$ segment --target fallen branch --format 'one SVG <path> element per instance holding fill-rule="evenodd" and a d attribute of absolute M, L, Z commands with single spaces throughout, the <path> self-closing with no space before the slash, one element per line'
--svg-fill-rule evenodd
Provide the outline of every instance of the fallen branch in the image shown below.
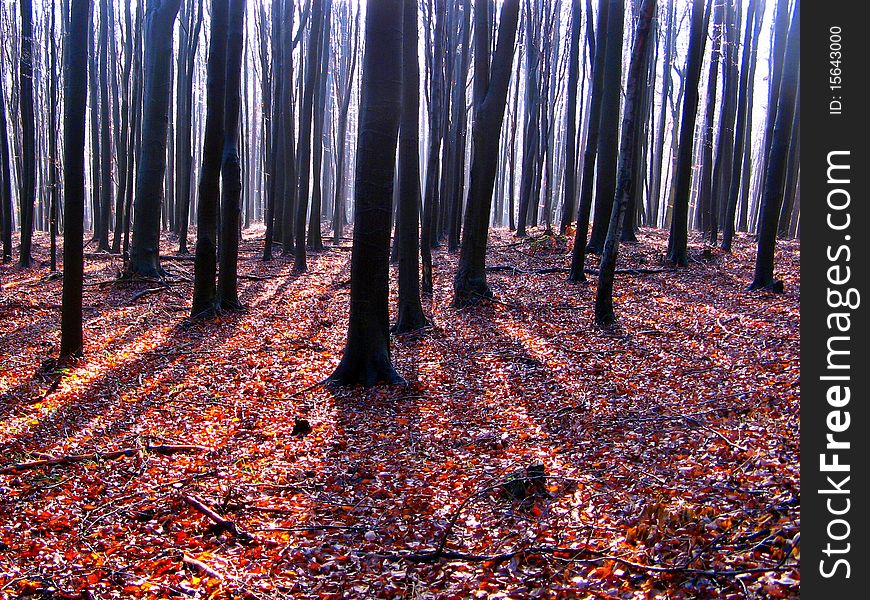
<path fill-rule="evenodd" d="M 452 551 L 437 550 L 415 553 L 409 552 L 361 553 L 365 555 L 390 560 L 405 560 L 416 563 L 429 563 L 444 559 L 451 560 L 461 560 L 471 562 L 500 562 L 524 555 L 568 555 L 565 559 L 578 564 L 597 564 L 609 561 L 640 570 L 659 573 L 683 573 L 688 575 L 713 577 L 726 576 L 736 576 L 746 574 L 790 571 L 798 568 L 794 566 L 779 566 L 724 570 L 712 569 L 698 569 L 680 566 L 658 565 L 644 565 L 617 556 L 601 555 L 590 558 L 576 558 L 583 555 L 598 554 L 596 551 L 586 548 L 558 547 L 554 546 L 528 547 L 527 548 L 496 554 L 476 554 Z"/>
<path fill-rule="evenodd" d="M 132 297 L 130 301 L 132 303 L 144 296 L 151 293 L 155 293 L 169 289 L 169 287 L 164 285 L 159 287 L 151 288 L 147 288 L 136 293 Z"/>
<path fill-rule="evenodd" d="M 226 578 L 219 572 L 210 567 L 201 561 L 194 558 L 186 554 L 182 554 L 182 560 L 183 564 L 198 570 L 210 577 L 223 581 Z"/>
<path fill-rule="evenodd" d="M 212 452 L 211 448 L 193 445 L 157 445 L 140 448 L 129 448 L 105 452 L 97 452 L 85 454 L 78 454 L 50 457 L 38 460 L 17 463 L 0 468 L 0 474 L 7 474 L 48 466 L 65 465 L 92 460 L 114 460 L 125 456 L 129 457 L 136 456 L 143 450 L 165 455 L 183 452 Z"/>
<path fill-rule="evenodd" d="M 210 529 L 215 535 L 227 531 L 242 542 L 249 542 L 254 540 L 252 535 L 238 527 L 236 523 L 223 517 L 201 500 L 192 495 L 183 495 L 182 499 L 193 508 L 204 515 L 215 524 Z"/>

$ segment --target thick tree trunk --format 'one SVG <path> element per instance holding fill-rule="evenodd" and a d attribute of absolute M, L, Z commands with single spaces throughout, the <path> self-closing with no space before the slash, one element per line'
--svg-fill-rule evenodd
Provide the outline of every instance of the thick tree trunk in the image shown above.
<path fill-rule="evenodd" d="M 89 0 L 72 0 L 68 35 L 64 37 L 65 50 L 64 105 L 64 157 L 63 164 L 64 198 L 63 277 L 60 357 L 64 358 L 81 355 L 83 351 L 82 302 L 84 262 L 83 253 L 85 190 L 85 147 L 87 88 L 87 54 L 71 46 L 74 40 L 81 40 L 87 35 L 89 15 Z"/>
<path fill-rule="evenodd" d="M 109 73 L 109 57 L 108 48 L 109 26 L 109 17 L 108 0 L 100 0 L 99 58 L 100 118 L 100 207 L 99 230 L 95 232 L 98 243 L 98 248 L 103 251 L 110 251 L 109 234 L 109 227 L 111 220 L 112 201 L 114 197 L 112 187 L 112 170 L 113 142 L 111 132 L 109 87 L 108 83 Z"/>
<path fill-rule="evenodd" d="M 799 76 L 800 48 L 800 0 L 796 0 L 788 33 L 776 114 L 776 122 L 773 128 L 765 178 L 759 219 L 758 242 L 754 279 L 748 290 L 765 289 L 782 292 L 783 282 L 774 279 L 774 260 L 777 228 L 787 170 L 788 148 L 791 138 Z"/>
<path fill-rule="evenodd" d="M 229 0 L 211 0 L 211 11 L 210 38 L 207 69 L 207 109 L 199 186 L 199 201 L 197 215 L 197 235 L 195 251 L 194 291 L 191 314 L 193 318 L 213 316 L 218 308 L 215 282 L 217 257 L 217 219 L 220 196 L 220 181 L 224 136 L 224 120 L 226 96 L 228 7 Z"/>
<path fill-rule="evenodd" d="M 499 23 L 498 43 L 490 66 L 488 60 L 475 63 L 475 78 L 484 78 L 486 92 L 474 110 L 472 163 L 470 185 L 458 269 L 454 279 L 454 304 L 460 306 L 475 304 L 483 298 L 492 298 L 492 293 L 486 281 L 485 263 L 489 220 L 497 163 L 498 142 L 503 121 L 511 75 L 520 0 L 504 0 Z M 475 0 L 475 53 L 484 53 L 488 58 L 490 45 L 486 0 Z"/>
<path fill-rule="evenodd" d="M 222 190 L 220 220 L 220 266 L 217 289 L 217 300 L 222 310 L 241 310 L 243 306 L 238 298 L 237 273 L 240 232 L 240 202 L 242 191 L 241 165 L 239 153 L 241 94 L 241 76 L 244 41 L 245 11 L 246 0 L 230 0 L 229 22 L 227 44 L 226 97 L 224 119 L 224 144 L 221 171 Z"/>
<path fill-rule="evenodd" d="M 351 300 L 347 343 L 341 362 L 326 382 L 331 385 L 398 383 L 402 380 L 393 367 L 390 356 L 389 321 L 389 269 L 390 211 L 401 105 L 403 0 L 380 0 L 367 5 L 362 82 L 362 91 L 355 191 L 355 215 L 351 272 Z"/>
<path fill-rule="evenodd" d="M 616 320 L 613 304 L 613 289 L 620 235 L 623 228 L 623 221 L 632 191 L 632 186 L 635 180 L 642 181 L 642 178 L 635 178 L 632 172 L 633 155 L 637 148 L 635 132 L 639 124 L 636 119 L 639 111 L 639 101 L 648 71 L 645 57 L 650 26 L 656 4 L 655 0 L 644 0 L 640 12 L 629 69 L 621 135 L 621 142 L 617 186 L 607 235 L 600 263 L 595 305 L 596 324 L 603 328 L 611 328 Z"/>
<path fill-rule="evenodd" d="M 308 227 L 308 241 L 307 246 L 314 251 L 320 251 L 324 249 L 321 231 L 321 218 L 323 198 L 323 134 L 327 103 L 329 99 L 327 95 L 328 66 L 331 44 L 331 26 L 332 0 L 324 0 L 325 4 L 322 31 L 319 50 L 320 61 L 315 98 L 317 106 L 314 112 L 313 145 L 313 180 L 310 217 Z"/>
<path fill-rule="evenodd" d="M 128 274 L 149 277 L 162 277 L 165 273 L 159 262 L 160 220 L 165 188 L 164 184 L 167 166 L 167 146 L 171 85 L 170 65 L 173 45 L 172 28 L 182 0 L 149 0 L 145 26 L 144 83 L 142 138 L 134 204 L 134 218 L 130 256 L 127 268 Z"/>
<path fill-rule="evenodd" d="M 4 78 L 0 77 L 0 213 L 2 213 L 2 245 L 3 261 L 11 260 L 12 256 L 13 203 L 10 148 L 4 87 Z"/>
<path fill-rule="evenodd" d="M 684 266 L 688 264 L 687 246 L 688 236 L 688 220 L 690 189 L 693 164 L 694 134 L 699 97 L 698 84 L 702 67 L 706 27 L 703 0 L 693 0 L 692 16 L 686 74 L 686 79 L 683 85 L 684 91 L 684 101 L 679 134 L 679 151 L 674 184 L 674 205 L 669 237 L 668 260 L 677 265 Z"/>
<path fill-rule="evenodd" d="M 419 120 L 419 76 L 418 55 L 417 0 L 403 0 L 403 35 L 402 112 L 400 128 L 398 167 L 399 189 L 397 232 L 399 242 L 398 255 L 398 294 L 397 321 L 393 331 L 398 334 L 420 329 L 428 324 L 422 308 L 420 293 L 419 264 L 419 223 L 420 175 L 419 140 L 418 126 Z"/>

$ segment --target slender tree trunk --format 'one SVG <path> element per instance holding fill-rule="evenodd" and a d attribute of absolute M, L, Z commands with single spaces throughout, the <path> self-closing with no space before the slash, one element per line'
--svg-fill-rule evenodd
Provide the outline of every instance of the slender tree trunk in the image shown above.
<path fill-rule="evenodd" d="M 698 86 L 703 59 L 706 25 L 705 21 L 703 0 L 693 0 L 692 16 L 686 74 L 684 85 L 684 101 L 679 134 L 679 152 L 674 185 L 674 205 L 669 238 L 668 261 L 685 267 L 688 263 L 687 247 L 689 202 L 691 179 L 693 164 L 694 134 L 699 97 Z"/>
<path fill-rule="evenodd" d="M 13 199 L 12 188 L 11 163 L 5 94 L 4 90 L 5 84 L 4 78 L 0 77 L 0 212 L 2 212 L 3 223 L 2 232 L 3 255 L 2 259 L 4 262 L 12 259 Z"/>
<path fill-rule="evenodd" d="M 576 141 L 577 119 L 577 91 L 580 67 L 579 63 L 581 23 L 581 0 L 572 0 L 570 35 L 567 102 L 566 109 L 566 154 L 564 195 L 562 206 L 562 218 L 560 226 L 560 233 L 564 235 L 575 216 L 576 196 Z"/>
<path fill-rule="evenodd" d="M 241 310 L 243 306 L 238 297 L 237 274 L 240 233 L 240 202 L 242 191 L 241 163 L 239 153 L 240 118 L 241 112 L 241 76 L 244 40 L 245 12 L 246 0 L 230 0 L 229 21 L 227 43 L 226 96 L 224 120 L 224 144 L 221 171 L 222 194 L 221 207 L 220 267 L 217 288 L 217 300 L 222 310 Z"/>
<path fill-rule="evenodd" d="M 169 121 L 171 84 L 170 67 L 173 43 L 171 31 L 182 0 L 150 0 L 145 27 L 144 88 L 142 138 L 134 204 L 134 219 L 129 262 L 127 268 L 129 274 L 147 277 L 162 277 L 165 273 L 159 262 L 160 220 L 165 188 L 164 184 L 167 166 L 167 138 Z"/>
<path fill-rule="evenodd" d="M 577 225 L 568 280 L 575 282 L 586 282 L 584 271 L 587 241 L 595 178 L 595 168 L 598 151 L 605 68 L 605 52 L 608 40 L 609 0 L 599 0 L 598 21 L 594 54 L 593 79 L 590 94 L 589 122 L 583 161 L 580 198 L 577 219 Z"/>
<path fill-rule="evenodd" d="M 294 254 L 294 272 L 301 273 L 307 271 L 306 248 L 306 228 L 309 206 L 311 175 L 311 156 L 313 103 L 320 65 L 319 57 L 320 43 L 322 39 L 323 0 L 312 0 L 311 17 L 311 27 L 305 61 L 305 78 L 300 117 L 300 130 L 298 151 L 297 196 Z"/>
<path fill-rule="evenodd" d="M 325 0 L 323 24 L 319 50 L 320 56 L 320 65 L 317 80 L 317 85 L 315 97 L 317 106 L 314 112 L 313 145 L 313 184 L 310 215 L 308 230 L 308 247 L 315 251 L 323 251 L 323 244 L 321 230 L 321 219 L 323 195 L 323 137 L 324 121 L 326 113 L 327 95 L 328 64 L 330 56 L 332 0 Z"/>
<path fill-rule="evenodd" d="M 390 211 L 401 105 L 403 0 L 380 0 L 367 5 L 357 166 L 356 170 L 354 231 L 351 264 L 351 297 L 347 343 L 341 362 L 326 382 L 331 385 L 398 383 L 403 381 L 392 366 L 389 343 L 389 271 Z"/>
<path fill-rule="evenodd" d="M 497 47 L 489 66 L 490 42 L 486 0 L 475 0 L 475 53 L 483 56 L 475 60 L 475 87 L 480 90 L 474 97 L 480 101 L 474 106 L 473 143 L 471 177 L 458 269 L 454 279 L 454 305 L 461 306 L 478 303 L 481 298 L 492 298 L 492 293 L 486 281 L 485 263 L 489 220 L 497 163 L 498 142 L 503 121 L 511 75 L 519 9 L 519 0 L 507 0 L 502 4 Z"/>
<path fill-rule="evenodd" d="M 63 278 L 60 355 L 62 359 L 81 355 L 83 351 L 82 302 L 84 265 L 83 252 L 85 189 L 85 146 L 87 91 L 87 54 L 73 47 L 74 40 L 82 40 L 87 35 L 89 15 L 89 0 L 72 0 L 68 33 L 64 38 L 65 49 L 64 106 L 64 154 L 63 169 L 64 191 Z"/>
<path fill-rule="evenodd" d="M 29 267 L 31 263 L 32 236 L 34 224 L 34 205 L 36 189 L 36 133 L 34 109 L 33 78 L 33 48 L 32 7 L 31 0 L 20 0 L 21 26 L 21 37 L 19 94 L 23 153 L 20 201 L 21 229 L 21 239 L 19 263 L 23 267 Z"/>
<path fill-rule="evenodd" d="M 112 189 L 112 157 L 113 153 L 111 129 L 109 87 L 108 83 L 109 71 L 109 56 L 108 49 L 109 23 L 108 0 L 100 0 L 99 58 L 100 118 L 100 208 L 99 229 L 96 233 L 99 250 L 110 252 L 109 229 L 113 196 Z"/>
<path fill-rule="evenodd" d="M 420 329 L 428 324 L 422 308 L 420 293 L 419 262 L 419 223 L 420 175 L 419 138 L 418 128 L 419 118 L 419 80 L 417 14 L 417 0 L 403 0 L 403 31 L 402 112 L 400 128 L 398 165 L 399 181 L 399 194 L 397 228 L 399 242 L 398 255 L 398 296 L 397 319 L 394 332 L 398 334 Z"/>
<path fill-rule="evenodd" d="M 668 0 L 666 32 L 664 45 L 662 103 L 659 113 L 655 136 L 653 159 L 650 176 L 650 198 L 648 203 L 647 224 L 652 227 L 658 227 L 659 215 L 659 207 L 661 203 L 662 177 L 662 169 L 664 154 L 666 111 L 666 103 L 670 93 L 672 80 L 672 69 L 675 25 L 674 0 Z"/>
<path fill-rule="evenodd" d="M 195 253 L 194 289 L 191 314 L 193 318 L 213 316 L 218 309 L 215 279 L 217 267 L 217 220 L 220 197 L 220 180 L 224 138 L 224 122 L 225 118 L 229 0 L 211 0 L 211 10 L 210 37 L 207 68 L 207 108 L 199 187 L 199 201 L 197 213 L 197 235 Z"/>
<path fill-rule="evenodd" d="M 635 180 L 642 181 L 642 177 L 635 179 L 632 172 L 633 154 L 637 148 L 635 136 L 640 99 L 648 72 L 645 55 L 648 42 L 649 29 L 656 4 L 655 0 L 644 0 L 640 12 L 629 69 L 623 117 L 617 186 L 607 235 L 600 263 L 598 283 L 596 291 L 595 312 L 596 324 L 601 328 L 611 328 L 616 320 L 613 303 L 613 289 L 620 235 L 623 228 L 623 221 L 629 202 Z"/>
<path fill-rule="evenodd" d="M 46 49 L 50 56 L 49 61 L 49 95 L 48 99 L 49 107 L 49 120 L 46 132 L 48 137 L 49 203 L 50 247 L 50 270 L 54 273 L 57 269 L 57 223 L 59 206 L 60 178 L 60 161 L 58 155 L 57 140 L 57 132 L 59 124 L 57 118 L 57 110 L 59 106 L 59 99 L 57 91 L 58 79 L 60 75 L 57 68 L 57 55 L 58 51 L 55 45 L 56 29 L 56 11 L 51 9 L 50 26 L 47 30 L 47 35 Z"/>
<path fill-rule="evenodd" d="M 775 112 L 776 120 L 772 133 L 759 217 L 758 242 L 754 279 L 748 290 L 764 289 L 775 291 L 783 291 L 783 282 L 774 278 L 774 260 L 777 228 L 787 170 L 788 148 L 791 139 L 793 119 L 795 114 L 799 74 L 800 50 L 800 0 L 796 0 L 788 33 L 783 65 L 780 89 L 778 95 L 778 105 Z"/>

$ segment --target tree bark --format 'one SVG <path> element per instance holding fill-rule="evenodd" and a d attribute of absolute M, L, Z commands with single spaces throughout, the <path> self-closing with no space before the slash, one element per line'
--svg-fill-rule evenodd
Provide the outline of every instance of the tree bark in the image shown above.
<path fill-rule="evenodd" d="M 197 235 L 195 251 L 194 286 L 191 317 L 211 317 L 218 310 L 215 280 L 217 265 L 217 220 L 220 195 L 220 179 L 224 137 L 224 119 L 226 98 L 227 42 L 229 0 L 211 0 L 210 38 L 207 68 L 207 108 L 199 185 L 199 201 L 197 215 Z"/>
<path fill-rule="evenodd" d="M 636 119 L 639 111 L 639 101 L 648 71 L 645 56 L 650 26 L 656 4 L 655 0 L 644 0 L 639 17 L 628 75 L 626 97 L 623 115 L 618 175 L 618 181 L 607 235 L 600 263 L 595 305 L 596 324 L 603 328 L 611 328 L 616 320 L 613 304 L 613 289 L 620 235 L 623 228 L 623 222 L 632 192 L 632 186 L 635 178 L 632 172 L 633 155 L 637 148 L 635 133 L 638 124 Z"/>
<path fill-rule="evenodd" d="M 33 51 L 32 4 L 31 0 L 20 0 L 21 22 L 21 46 L 20 57 L 19 90 L 23 156 L 20 201 L 21 229 L 21 240 L 19 262 L 20 267 L 29 267 L 31 263 L 32 236 L 34 224 L 34 205 L 36 189 L 36 139 L 33 86 Z"/>
<path fill-rule="evenodd" d="M 362 82 L 362 91 L 355 191 L 355 215 L 351 271 L 351 300 L 347 342 L 341 362 L 326 382 L 330 385 L 374 385 L 381 382 L 392 384 L 403 381 L 392 365 L 390 354 L 389 323 L 389 269 L 390 213 L 401 105 L 403 0 L 380 0 L 367 5 Z"/>
<path fill-rule="evenodd" d="M 497 152 L 511 75 L 520 0 L 504 0 L 499 23 L 498 42 L 490 67 L 488 58 L 475 66 L 475 77 L 484 78 L 486 92 L 474 110 L 472 163 L 470 177 L 470 183 L 458 269 L 454 279 L 454 305 L 459 306 L 474 304 L 485 298 L 492 298 L 492 293 L 486 281 L 485 261 L 492 196 L 497 166 Z M 489 56 L 490 43 L 486 0 L 475 0 L 475 52 Z"/>
<path fill-rule="evenodd" d="M 572 0 L 571 23 L 570 30 L 567 102 L 566 109 L 566 128 L 565 179 L 560 233 L 564 235 L 575 216 L 577 163 L 576 156 L 577 104 L 577 91 L 580 70 L 579 65 L 581 22 L 581 0 Z"/>
<path fill-rule="evenodd" d="M 167 165 L 167 136 L 168 132 L 171 85 L 170 65 L 173 45 L 172 28 L 182 0 L 149 0 L 145 22 L 144 87 L 142 137 L 134 203 L 134 218 L 130 256 L 127 268 L 128 274 L 146 277 L 162 277 L 165 273 L 159 263 L 160 218 L 165 189 L 164 183 Z"/>
<path fill-rule="evenodd" d="M 72 46 L 75 40 L 81 41 L 87 36 L 89 16 L 89 0 L 72 0 L 68 35 L 64 37 L 66 64 L 64 82 L 64 153 L 63 169 L 64 191 L 63 281 L 62 300 L 60 357 L 64 358 L 81 355 L 83 351 L 82 303 L 84 262 L 83 253 L 85 191 L 85 145 L 87 90 L 87 54 Z"/>

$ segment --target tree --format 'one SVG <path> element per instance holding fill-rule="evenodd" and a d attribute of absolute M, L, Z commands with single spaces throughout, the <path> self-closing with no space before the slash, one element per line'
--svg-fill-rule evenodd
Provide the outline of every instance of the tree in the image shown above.
<path fill-rule="evenodd" d="M 419 329 L 427 325 L 427 320 L 423 312 L 420 295 L 419 262 L 419 227 L 420 169 L 418 124 L 419 120 L 419 74 L 417 16 L 416 0 L 404 0 L 403 14 L 402 81 L 402 113 L 400 127 L 398 167 L 399 193 L 397 222 L 398 250 L 398 314 L 394 332 L 403 333 Z"/>
<path fill-rule="evenodd" d="M 679 134 L 678 156 L 676 169 L 674 189 L 674 206 L 670 230 L 667 259 L 677 265 L 684 266 L 688 264 L 687 248 L 688 236 L 688 215 L 690 188 L 693 163 L 694 133 L 699 97 L 698 87 L 703 59 L 706 26 L 703 0 L 693 0 L 689 46 L 686 71 L 686 79 L 684 85 L 684 101 Z"/>
<path fill-rule="evenodd" d="M 623 228 L 623 220 L 629 203 L 635 176 L 632 171 L 633 155 L 636 150 L 635 130 L 638 126 L 637 117 L 639 110 L 639 102 L 647 73 L 645 56 L 650 26 L 656 4 L 655 0 L 644 0 L 640 11 L 628 75 L 626 97 L 623 114 L 617 186 L 607 235 L 602 254 L 596 293 L 595 312 L 596 325 L 603 328 L 611 328 L 615 322 L 613 302 L 613 287 L 619 243 L 619 238 Z"/>
<path fill-rule="evenodd" d="M 503 3 L 499 23 L 498 42 L 490 65 L 490 40 L 486 0 L 475 0 L 475 99 L 472 139 L 473 146 L 469 188 L 458 268 L 454 280 L 454 305 L 461 306 L 478 303 L 481 298 L 492 298 L 492 293 L 486 281 L 485 260 L 490 212 L 498 158 L 498 146 L 511 76 L 520 0 L 507 0 Z"/>
<path fill-rule="evenodd" d="M 667 9 L 667 20 L 664 47 L 662 93 L 662 104 L 658 116 L 658 122 L 655 133 L 653 159 L 650 171 L 649 200 L 646 218 L 648 226 L 657 227 L 659 219 L 659 207 L 661 198 L 662 168 L 664 153 L 666 110 L 665 105 L 671 89 L 675 23 L 674 0 L 668 0 Z"/>
<path fill-rule="evenodd" d="M 300 118 L 300 127 L 298 153 L 298 161 L 294 256 L 294 272 L 301 273 L 307 271 L 306 250 L 306 228 L 309 205 L 311 176 L 311 147 L 314 93 L 317 85 L 320 66 L 319 54 L 322 38 L 323 0 L 312 0 L 311 15 L 311 26 L 305 61 L 305 78 Z M 310 217 L 319 219 L 319 213 Z"/>
<path fill-rule="evenodd" d="M 217 257 L 217 223 L 220 194 L 220 180 L 224 138 L 224 120 L 226 97 L 227 47 L 229 0 L 212 0 L 209 47 L 207 69 L 207 109 L 199 187 L 199 203 L 197 215 L 197 228 L 193 298 L 191 317 L 206 317 L 214 315 L 218 307 L 215 281 Z"/>
<path fill-rule="evenodd" d="M 225 83 L 224 142 L 221 170 L 222 189 L 220 219 L 220 266 L 217 289 L 217 300 L 222 310 L 241 310 L 243 306 L 238 298 L 237 281 L 237 274 L 240 228 L 240 202 L 242 191 L 241 165 L 239 153 L 240 120 L 241 98 L 241 76 L 244 41 L 244 29 L 246 0 L 231 0 L 230 5 L 227 44 L 227 66 Z"/>
<path fill-rule="evenodd" d="M 611 0 L 607 23 L 607 38 L 602 96 L 602 106 L 607 108 L 601 112 L 599 127 L 600 131 L 597 165 L 594 220 L 586 251 L 597 254 L 601 252 L 607 233 L 615 192 L 617 175 L 619 110 L 621 91 L 621 82 L 624 18 L 624 2 L 620 0 Z"/>
<path fill-rule="evenodd" d="M 581 19 L 581 0 L 572 0 L 571 24 L 570 29 L 568 80 L 568 94 L 566 110 L 566 152 L 565 179 L 562 215 L 560 233 L 565 233 L 574 217 L 576 202 L 576 176 L 577 172 L 576 155 L 577 146 L 576 141 L 577 119 L 577 89 L 580 70 L 579 66 Z"/>
<path fill-rule="evenodd" d="M 83 40 L 87 34 L 90 0 L 71 0 L 70 23 L 68 33 L 64 38 L 65 49 L 64 106 L 64 160 L 63 164 L 64 198 L 63 277 L 60 358 L 66 358 L 81 355 L 83 351 L 82 298 L 84 265 L 83 251 L 85 190 L 85 146 L 87 87 L 87 54 L 71 47 L 75 40 Z"/>
<path fill-rule="evenodd" d="M 380 0 L 367 5 L 362 80 L 362 90 L 355 191 L 355 214 L 351 269 L 351 296 L 347 342 L 341 362 L 326 382 L 330 385 L 345 385 L 362 384 L 368 386 L 383 382 L 393 384 L 403 381 L 392 365 L 389 344 L 389 257 L 391 204 L 401 104 L 403 0 Z"/>
<path fill-rule="evenodd" d="M 599 0 L 598 21 L 594 54 L 593 79 L 590 92 L 590 107 L 588 111 L 589 124 L 587 131 L 584 155 L 580 197 L 577 218 L 577 225 L 568 280 L 574 282 L 585 282 L 586 278 L 584 273 L 586 248 L 593 194 L 595 166 L 598 150 L 600 115 L 601 115 L 605 65 L 605 51 L 608 39 L 607 32 L 607 25 L 609 18 L 609 0 Z"/>
<path fill-rule="evenodd" d="M 12 191 L 11 160 L 4 84 L 5 78 L 0 76 L 0 216 L 2 216 L 2 258 L 4 262 L 12 259 L 13 199 Z"/>
<path fill-rule="evenodd" d="M 22 133 L 22 174 L 20 188 L 21 239 L 19 262 L 21 267 L 29 267 L 31 262 L 31 254 L 36 186 L 36 139 L 33 85 L 33 53 L 32 0 L 20 0 L 21 24 L 21 40 L 19 82 L 19 96 Z"/>
<path fill-rule="evenodd" d="M 800 0 L 796 0 L 788 32 L 781 80 L 776 111 L 776 121 L 772 131 L 770 150 L 767 159 L 768 168 L 765 175 L 759 219 L 758 240 L 754 278 L 748 289 L 752 290 L 763 289 L 782 292 L 783 286 L 782 281 L 774 279 L 774 259 L 778 220 L 783 199 L 784 185 L 787 173 L 788 151 L 796 105 L 796 100 L 799 76 L 800 50 Z"/>
<path fill-rule="evenodd" d="M 167 165 L 167 145 L 171 84 L 170 64 L 172 56 L 173 41 L 172 28 L 182 0 L 148 0 L 145 25 L 144 82 L 142 137 L 134 203 L 134 219 L 129 261 L 127 267 L 128 274 L 146 277 L 162 277 L 165 273 L 159 262 L 160 221 L 161 209 L 165 192 L 164 183 Z"/>
<path fill-rule="evenodd" d="M 109 59 L 108 44 L 110 20 L 109 15 L 109 0 L 100 0 L 99 57 L 99 84 L 100 102 L 99 106 L 100 138 L 100 191 L 101 196 L 99 226 L 99 230 L 95 232 L 99 249 L 105 251 L 110 251 L 109 234 L 109 228 L 111 220 L 112 194 L 112 157 L 113 153 L 111 132 L 109 85 Z"/>

